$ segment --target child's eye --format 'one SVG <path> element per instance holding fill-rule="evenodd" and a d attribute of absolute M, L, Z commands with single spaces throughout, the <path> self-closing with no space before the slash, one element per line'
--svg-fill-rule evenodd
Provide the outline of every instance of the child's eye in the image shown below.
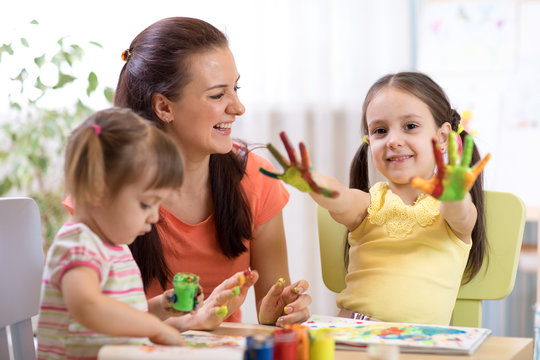
<path fill-rule="evenodd" d="M 413 123 L 408 124 L 406 125 L 406 129 L 410 130 L 414 129 L 418 127 L 418 125 Z"/>
<path fill-rule="evenodd" d="M 386 133 L 386 130 L 383 128 L 377 128 L 373 130 L 372 134 L 382 134 Z"/>
<path fill-rule="evenodd" d="M 152 208 L 152 205 L 144 203 L 141 202 L 140 205 L 143 210 L 148 210 Z"/>
<path fill-rule="evenodd" d="M 238 86 L 235 86 L 234 89 L 235 93 L 236 92 L 242 87 Z"/>

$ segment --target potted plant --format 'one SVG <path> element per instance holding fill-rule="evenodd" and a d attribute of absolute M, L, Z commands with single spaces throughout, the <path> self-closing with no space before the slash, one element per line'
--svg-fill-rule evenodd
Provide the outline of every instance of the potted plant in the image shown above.
<path fill-rule="evenodd" d="M 45 45 L 45 52 L 33 47 L 31 39 L 17 34 L 12 42 L 2 44 L 0 48 L 0 65 L 4 65 L 3 69 L 10 68 L 9 74 L 0 73 L 6 77 L 0 81 L 9 86 L 7 113 L 6 118 L 0 120 L 0 196 L 8 196 L 15 195 L 32 197 L 37 203 L 41 212 L 44 244 L 45 250 L 49 246 L 58 230 L 68 215 L 61 202 L 64 196 L 62 182 L 63 152 L 67 138 L 74 127 L 94 111 L 88 103 L 91 96 L 104 96 L 108 104 L 112 103 L 113 91 L 109 86 L 98 92 L 98 77 L 95 72 L 84 70 L 77 66 L 82 62 L 85 54 L 85 46 L 100 50 L 101 44 L 89 41 L 83 45 L 75 44 L 64 37 Z M 18 55 L 24 55 L 24 59 L 32 59 L 31 63 L 17 61 Z M 39 27 L 38 22 L 34 20 L 29 25 Z M 69 92 L 72 98 L 64 95 Z"/>

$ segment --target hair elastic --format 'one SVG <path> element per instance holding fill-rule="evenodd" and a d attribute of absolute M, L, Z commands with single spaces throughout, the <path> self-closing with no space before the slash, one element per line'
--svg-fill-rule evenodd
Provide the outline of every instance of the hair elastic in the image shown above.
<path fill-rule="evenodd" d="M 458 125 L 457 134 L 461 134 L 464 130 L 464 128 L 461 123 Z"/>
<path fill-rule="evenodd" d="M 101 128 L 100 126 L 96 124 L 92 124 L 91 127 L 93 128 L 96 135 L 97 136 L 99 136 L 101 133 Z"/>
<path fill-rule="evenodd" d="M 369 138 L 368 140 L 367 135 L 364 135 L 362 139 L 362 141 L 368 145 L 370 145 L 369 142 Z"/>
<path fill-rule="evenodd" d="M 121 57 L 123 61 L 127 62 L 131 56 L 132 54 L 132 53 L 131 49 L 127 49 L 123 51 Z"/>

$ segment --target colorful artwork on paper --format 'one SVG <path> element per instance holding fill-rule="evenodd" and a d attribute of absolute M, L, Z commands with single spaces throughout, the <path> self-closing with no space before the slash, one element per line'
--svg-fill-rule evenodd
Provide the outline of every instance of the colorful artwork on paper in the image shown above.
<path fill-rule="evenodd" d="M 187 346 L 192 347 L 200 348 L 201 347 L 220 347 L 239 348 L 244 349 L 246 346 L 246 341 L 245 337 L 239 336 L 229 336 L 209 335 L 183 334 L 181 334 Z"/>
<path fill-rule="evenodd" d="M 471 328 L 429 325 L 364 321 L 335 317 L 321 317 L 313 316 L 303 324 L 312 329 L 319 329 L 324 328 L 329 329 L 337 344 L 348 345 L 352 347 L 364 347 L 369 344 L 390 344 L 400 346 L 403 351 L 415 351 L 422 352 L 426 351 L 441 352 L 457 352 L 470 353 L 490 334 L 490 330 L 481 328 Z"/>

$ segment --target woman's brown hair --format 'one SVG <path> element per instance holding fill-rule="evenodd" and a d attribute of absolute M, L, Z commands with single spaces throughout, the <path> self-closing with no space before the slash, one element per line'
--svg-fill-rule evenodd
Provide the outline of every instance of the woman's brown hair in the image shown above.
<path fill-rule="evenodd" d="M 182 17 L 171 17 L 156 22 L 137 35 L 124 55 L 126 62 L 120 73 L 114 100 L 115 105 L 130 108 L 163 129 L 164 124 L 154 111 L 152 101 L 154 94 L 161 94 L 173 101 L 180 99 L 184 88 L 192 79 L 190 64 L 194 55 L 214 50 L 228 47 L 228 40 L 222 32 L 207 22 L 198 19 Z M 251 211 L 240 183 L 245 173 L 247 151 L 232 151 L 226 154 L 211 154 L 210 159 L 210 185 L 214 207 L 214 217 L 217 237 L 223 254 L 229 257 L 236 257 L 247 250 L 242 239 L 251 239 L 253 222 Z M 142 239 L 137 239 L 131 246 L 134 257 L 140 267 L 145 287 L 155 278 L 164 289 L 172 275 L 165 261 L 160 239 L 155 226 L 153 230 Z"/>

